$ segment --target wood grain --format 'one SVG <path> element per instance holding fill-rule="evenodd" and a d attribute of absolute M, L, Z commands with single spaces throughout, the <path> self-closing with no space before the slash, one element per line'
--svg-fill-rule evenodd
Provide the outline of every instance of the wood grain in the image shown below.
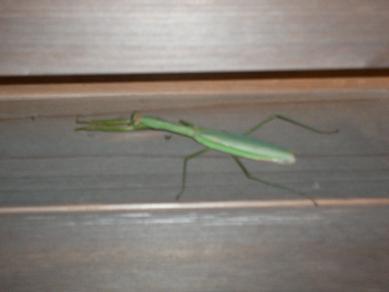
<path fill-rule="evenodd" d="M 10 83 L 0 85 L 0 119 L 8 119 L 106 114 L 115 114 L 126 115 L 135 110 L 147 111 L 154 110 L 176 110 L 192 108 L 197 108 L 235 106 L 269 103 L 292 103 L 326 101 L 367 100 L 380 100 L 389 98 L 389 79 L 388 75 L 378 76 L 361 75 L 353 76 L 337 76 L 316 74 L 312 76 L 288 77 L 263 77 L 255 75 L 250 78 L 238 78 L 238 76 L 227 76 L 213 75 L 206 78 L 183 79 L 178 77 L 165 80 L 136 80 L 110 81 L 83 82 L 79 79 L 63 82 L 54 82 L 50 79 L 42 83 Z"/>
<path fill-rule="evenodd" d="M 389 37 L 387 32 L 389 7 L 388 1 L 382 0 L 367 2 L 362 0 L 342 1 L 320 1 L 300 0 L 291 2 L 283 0 L 206 1 L 154 1 L 119 0 L 115 1 L 70 1 L 58 0 L 48 2 L 44 0 L 24 1 L 2 1 L 0 3 L 0 76 L 64 75 L 87 74 L 128 74 L 151 73 L 272 71 L 279 70 L 388 68 L 389 62 Z"/>
<path fill-rule="evenodd" d="M 300 82 L 251 81 L 222 82 L 213 86 L 211 82 L 175 83 L 103 84 L 51 86 L 47 84 L 6 86 L 0 108 L 2 114 L 10 114 L 11 119 L 0 120 L 0 276 L 1 290 L 11 291 L 258 291 L 258 286 L 263 291 L 386 291 L 388 286 L 389 196 L 389 108 L 387 80 L 375 79 L 369 82 L 362 78 L 354 80 L 304 80 Z M 148 132 L 133 134 L 75 133 L 75 114 L 80 113 L 103 114 L 111 116 L 126 116 L 138 103 L 151 113 L 171 120 L 185 119 L 200 125 L 240 132 L 274 112 L 282 113 L 324 129 L 340 128 L 337 135 L 319 136 L 280 122 L 270 124 L 254 135 L 260 138 L 293 149 L 298 157 L 297 163 L 290 167 L 253 162 L 245 162 L 254 174 L 305 191 L 319 200 L 320 208 L 313 208 L 309 202 L 296 195 L 248 181 L 228 157 L 212 153 L 195 161 L 190 165 L 188 187 L 181 204 L 170 210 L 162 207 L 171 204 L 179 186 L 182 156 L 199 148 L 193 141 L 174 136 L 167 140 L 162 133 Z M 198 208 L 200 203 L 221 208 Z M 139 205 L 156 207 L 143 210 L 135 209 Z M 34 112 L 41 114 L 32 119 L 20 115 L 34 116 Z M 100 97 L 94 96 L 105 86 Z M 272 204 L 271 208 L 259 207 Z"/>
<path fill-rule="evenodd" d="M 375 208 L 345 208 L 333 209 L 319 208 L 303 209 L 206 211 L 115 213 L 117 214 L 46 215 L 2 216 L 0 228 L 0 280 L 3 291 L 127 291 L 259 291 L 289 291 L 293 292 L 324 291 L 386 291 L 389 284 L 389 249 L 388 207 Z"/>
<path fill-rule="evenodd" d="M 72 131 L 75 126 L 74 117 L 66 118 L 57 117 L 22 120 L 5 120 L 0 123 L 1 142 L 0 147 L 0 199 L 3 206 L 90 203 L 104 203 L 108 204 L 150 202 L 171 202 L 179 188 L 182 157 L 200 148 L 191 140 L 175 136 L 165 141 L 163 133 L 151 132 L 119 134 L 93 133 L 89 134 Z M 250 161 L 246 162 L 251 171 L 257 175 L 305 191 L 317 198 L 342 198 L 387 197 L 389 188 L 388 149 L 389 103 L 387 99 L 365 99 L 367 100 L 287 103 L 252 103 L 248 105 L 151 111 L 150 113 L 172 120 L 183 118 L 196 124 L 238 132 L 242 132 L 260 120 L 276 112 L 285 114 L 324 129 L 340 129 L 340 134 L 326 136 L 316 135 L 281 122 L 274 122 L 258 132 L 255 136 L 291 149 L 295 152 L 299 162 L 288 167 Z M 228 156 L 211 153 L 192 162 L 190 166 L 188 189 L 183 201 L 202 201 L 264 199 L 297 199 L 296 195 L 249 181 L 242 174 L 239 169 Z"/>

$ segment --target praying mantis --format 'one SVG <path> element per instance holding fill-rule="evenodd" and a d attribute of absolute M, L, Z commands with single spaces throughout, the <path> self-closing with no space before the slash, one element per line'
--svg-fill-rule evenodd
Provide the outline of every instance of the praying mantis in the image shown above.
<path fill-rule="evenodd" d="M 181 187 L 175 198 L 177 202 L 185 191 L 186 185 L 187 169 L 189 161 L 200 156 L 211 150 L 222 152 L 230 155 L 247 178 L 269 186 L 289 191 L 302 196 L 310 200 L 316 206 L 318 205 L 313 198 L 303 192 L 294 189 L 284 185 L 259 178 L 251 174 L 241 160 L 241 158 L 259 161 L 265 161 L 278 164 L 291 164 L 295 163 L 296 159 L 294 154 L 280 146 L 274 145 L 250 136 L 254 132 L 263 126 L 275 120 L 280 120 L 305 129 L 318 134 L 332 134 L 338 132 L 338 130 L 321 130 L 282 115 L 278 114 L 271 115 L 243 133 L 239 134 L 197 126 L 189 122 L 181 120 L 175 123 L 167 121 L 157 117 L 146 115 L 136 111 L 132 113 L 131 117 L 128 119 L 119 118 L 115 119 L 104 119 L 85 121 L 77 120 L 77 124 L 84 124 L 74 130 L 79 131 L 123 132 L 146 130 L 165 131 L 190 138 L 203 146 L 202 149 L 183 157 Z"/>

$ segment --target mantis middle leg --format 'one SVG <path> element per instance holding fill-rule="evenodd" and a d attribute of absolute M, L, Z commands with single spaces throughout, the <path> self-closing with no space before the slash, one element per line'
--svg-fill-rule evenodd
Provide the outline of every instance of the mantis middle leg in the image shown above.
<path fill-rule="evenodd" d="M 183 164 L 182 173 L 181 188 L 179 192 L 177 193 L 176 197 L 176 201 L 178 201 L 185 190 L 186 184 L 187 165 L 190 160 L 195 158 L 205 153 L 211 149 L 205 148 L 204 148 L 200 150 L 190 154 L 184 157 Z"/>

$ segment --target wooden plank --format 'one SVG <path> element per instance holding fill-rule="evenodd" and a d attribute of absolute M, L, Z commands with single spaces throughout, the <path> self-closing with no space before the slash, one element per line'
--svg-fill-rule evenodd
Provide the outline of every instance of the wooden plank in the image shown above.
<path fill-rule="evenodd" d="M 90 203 L 101 203 L 108 204 L 150 202 L 172 202 L 180 183 L 182 157 L 200 148 L 193 141 L 175 136 L 168 140 L 164 139 L 164 134 L 153 132 L 118 134 L 74 132 L 74 117 L 64 118 L 21 120 L 5 120 L 0 123 L 1 142 L 0 147 L 0 199 L 3 206 Z M 183 110 L 155 111 L 150 113 L 172 120 L 183 118 L 200 125 L 240 132 L 277 111 L 324 129 L 340 128 L 340 133 L 335 135 L 316 135 L 278 121 L 268 125 L 255 135 L 261 138 L 294 150 L 299 160 L 294 166 L 283 166 L 247 161 L 247 165 L 254 174 L 305 191 L 317 198 L 350 198 L 389 197 L 389 187 L 388 148 L 389 103 L 387 99 L 365 99 L 367 100 L 287 103 L 265 103 L 236 106 L 193 108 Z M 187 201 L 267 199 L 298 199 L 295 194 L 272 188 L 247 180 L 229 157 L 212 153 L 193 161 L 190 166 L 188 188 L 183 200 Z"/>
<path fill-rule="evenodd" d="M 7 119 L 88 115 L 119 113 L 123 114 L 131 112 L 135 109 L 143 111 L 179 109 L 230 106 L 250 105 L 254 103 L 276 103 L 318 101 L 385 99 L 389 96 L 389 79 L 388 75 L 376 76 L 349 76 L 330 76 L 315 73 L 312 77 L 291 75 L 287 78 L 262 76 L 262 74 L 255 74 L 248 78 L 241 78 L 237 76 L 213 75 L 213 78 L 204 76 L 192 79 L 181 78 L 177 76 L 171 80 L 167 79 L 147 80 L 132 80 L 97 82 L 88 82 L 77 79 L 59 83 L 51 83 L 50 79 L 43 82 L 22 84 L 16 83 L 0 84 L 0 119 Z"/>
<path fill-rule="evenodd" d="M 228 82 L 218 81 L 216 85 L 201 81 L 176 84 L 127 83 L 95 85 L 67 84 L 58 87 L 45 85 L 12 85 L 2 87 L 0 111 L 11 118 L 0 120 L 0 262 L 0 282 L 3 290 L 25 291 L 258 291 L 258 286 L 263 291 L 386 291 L 389 284 L 388 214 L 389 186 L 389 115 L 387 79 L 357 80 L 333 79 L 323 83 L 318 80 L 284 81 L 237 81 L 228 87 Z M 129 134 L 73 133 L 75 114 L 80 113 L 109 114 L 126 116 L 138 104 L 150 113 L 172 120 L 185 119 L 201 125 L 240 132 L 274 112 L 282 113 L 322 128 L 340 128 L 339 135 L 319 136 L 280 122 L 266 126 L 256 136 L 295 150 L 298 158 L 296 165 L 288 167 L 252 162 L 246 162 L 253 173 L 304 191 L 319 199 L 320 207 L 316 209 L 296 195 L 247 181 L 228 157 L 212 153 L 190 164 L 188 188 L 181 203 L 173 209 L 163 208 L 172 202 L 179 185 L 182 156 L 199 148 L 193 141 L 174 136 L 166 140 L 163 134 L 152 132 Z M 160 207 L 160 211 L 135 209 L 139 204 Z M 15 102 L 31 106 L 15 112 Z M 25 119 L 22 115 L 33 116 L 32 108 L 39 114 L 33 119 Z M 180 100 L 192 106 L 174 107 Z M 219 208 L 203 208 L 199 203 L 219 206 Z M 73 210 L 93 206 L 93 212 Z M 25 208 L 32 208 L 38 212 L 24 212 Z M 94 98 L 105 87 L 100 98 Z M 246 87 L 243 96 L 238 92 Z M 60 111 L 61 105 L 69 108 Z"/>
<path fill-rule="evenodd" d="M 114 3 L 103 1 L 70 1 L 58 0 L 49 2 L 42 0 L 4 1 L 0 2 L 0 76 L 11 76 L 97 74 L 127 74 L 150 73 L 273 71 L 278 70 L 387 68 L 389 64 L 389 38 L 387 33 L 389 4 L 386 0 L 367 2 L 362 0 L 344 1 L 319 1 L 299 0 L 292 3 L 286 0 L 207 1 L 154 1 L 119 0 Z"/>
<path fill-rule="evenodd" d="M 212 291 L 314 291 L 386 291 L 389 284 L 389 242 L 388 207 L 369 208 L 326 208 L 210 211 L 142 212 L 108 214 L 60 215 L 47 215 L 1 216 L 0 235 L 0 279 L 2 290 L 9 291 Z"/>
<path fill-rule="evenodd" d="M 282 76 L 262 74 L 234 75 L 230 76 L 222 74 L 192 76 L 193 78 L 185 78 L 186 74 L 165 80 L 162 75 L 155 76 L 156 80 L 138 79 L 133 80 L 129 77 L 120 81 L 115 79 L 103 80 L 99 82 L 83 81 L 83 78 L 76 78 L 62 82 L 56 82 L 56 79 L 44 79 L 36 82 L 32 79 L 25 78 L 21 82 L 12 82 L 0 84 L 0 101 L 61 99 L 95 97 L 115 97 L 141 94 L 149 98 L 156 95 L 205 95 L 226 94 L 231 93 L 245 95 L 263 93 L 289 93 L 298 91 L 303 94 L 314 91 L 326 92 L 336 92 L 340 91 L 354 92 L 359 91 L 366 94 L 374 90 L 379 91 L 389 90 L 389 74 L 383 74 L 379 76 L 370 76 L 367 71 L 363 75 L 352 76 L 352 72 L 345 76 L 337 75 L 334 71 L 333 75 L 323 75 L 307 71 L 306 75 L 290 74 Z"/>

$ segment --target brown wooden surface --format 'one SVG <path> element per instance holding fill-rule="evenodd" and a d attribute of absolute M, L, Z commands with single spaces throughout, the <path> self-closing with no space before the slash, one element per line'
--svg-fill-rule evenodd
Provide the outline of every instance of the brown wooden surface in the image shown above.
<path fill-rule="evenodd" d="M 290 291 L 294 292 L 317 291 L 365 291 L 386 292 L 389 285 L 389 259 L 388 244 L 389 238 L 388 207 L 374 208 L 325 208 L 217 211 L 153 212 L 146 211 L 129 213 L 66 215 L 47 215 L 41 214 L 17 216 L 2 216 L 0 227 L 0 283 L 3 291 L 203 291 Z"/>
<path fill-rule="evenodd" d="M 138 96 L 123 92 L 120 111 L 115 104 L 115 95 L 105 101 L 105 108 L 94 107 L 93 87 L 86 87 L 85 98 L 71 96 L 55 97 L 55 89 L 43 99 L 44 85 L 35 86 L 36 99 L 28 97 L 29 87 L 8 87 L 3 91 L 2 114 L 8 113 L 11 117 L 0 121 L 0 262 L 0 283 L 5 291 L 256 291 L 386 291 L 389 284 L 388 234 L 389 162 L 388 158 L 389 106 L 386 83 L 381 81 L 374 86 L 360 81 L 354 90 L 340 82 L 328 83 L 316 92 L 313 86 L 304 93 L 305 82 L 296 87 L 295 92 L 273 90 L 270 94 L 255 82 L 242 97 L 237 87 L 232 95 L 210 89 L 203 105 L 195 100 L 202 95 L 186 88 L 169 99 L 158 110 L 156 100 L 162 100 L 167 95 L 148 94 L 143 84 Z M 335 204 L 315 208 L 310 205 L 258 208 L 258 202 L 301 201 L 297 195 L 248 181 L 229 157 L 212 153 L 190 164 L 188 188 L 181 202 L 229 202 L 252 201 L 252 208 L 186 209 L 184 204 L 173 210 L 152 211 L 148 209 L 117 212 L 98 211 L 90 212 L 79 211 L 26 213 L 20 211 L 4 214 L 13 207 L 78 206 L 97 204 L 105 207 L 148 203 L 154 206 L 171 202 L 179 186 L 182 156 L 200 148 L 194 142 L 177 136 L 166 140 L 163 134 L 152 132 L 129 134 L 77 133 L 73 131 L 75 115 L 83 111 L 123 116 L 142 101 L 148 112 L 172 120 L 184 119 L 200 125 L 235 131 L 243 131 L 272 113 L 282 113 L 325 129 L 339 128 L 339 134 L 328 136 L 316 135 L 280 122 L 273 122 L 254 135 L 295 150 L 298 160 L 296 164 L 288 167 L 248 161 L 247 166 L 255 174 L 304 191 L 321 200 L 333 199 Z M 33 119 L 21 118 L 20 113 L 28 113 L 28 109 L 12 112 L 19 93 L 19 102 L 35 107 L 39 114 Z M 340 199 L 362 199 L 364 203 L 380 198 L 382 203 L 339 205 Z M 74 116 L 49 116 L 48 100 L 62 114 Z M 61 112 L 59 106 L 78 99 L 79 104 Z M 173 106 L 181 99 L 193 102 L 192 106 L 185 108 Z M 154 103 L 147 104 L 148 97 L 155 98 Z M 299 91 L 304 97 L 296 102 Z M 108 97 L 113 88 L 107 88 Z"/>
<path fill-rule="evenodd" d="M 2 182 L 0 188 L 2 205 L 56 203 L 114 203 L 171 201 L 179 187 L 182 157 L 200 148 L 195 142 L 182 137 L 174 136 L 166 141 L 163 134 L 156 132 L 146 132 L 122 134 L 90 133 L 74 132 L 74 117 L 66 118 L 44 118 L 1 121 L 0 127 L 2 142 L 0 146 L 1 159 L 0 175 Z M 248 167 L 257 175 L 306 191 L 315 197 L 326 198 L 383 197 L 388 195 L 388 148 L 389 103 L 387 99 L 367 99 L 351 101 L 318 101 L 294 103 L 262 103 L 229 107 L 150 111 L 150 113 L 172 120 L 185 119 L 199 125 L 241 132 L 273 113 L 282 113 L 324 129 L 339 129 L 341 133 L 334 135 L 317 135 L 278 121 L 268 125 L 256 133 L 258 137 L 294 150 L 299 162 L 292 166 L 283 166 L 247 161 Z M 284 198 L 297 198 L 294 194 L 260 185 L 246 180 L 237 166 L 228 156 L 212 153 L 196 160 L 190 166 L 188 189 L 183 199 L 191 201 Z M 121 113 L 117 116 L 128 116 L 130 113 Z"/>
<path fill-rule="evenodd" d="M 1 0 L 0 5 L 0 76 L 10 76 L 96 74 L 125 74 L 134 73 L 262 71 L 316 69 L 363 68 L 387 68 L 389 64 L 389 37 L 387 32 L 389 5 L 387 0 L 365 1 L 361 0 L 343 1 L 307 0 L 289 1 L 257 0 L 233 1 L 132 1 L 128 0 L 106 1 L 73 1 L 57 0 L 11 1 Z"/>
<path fill-rule="evenodd" d="M 192 79 L 187 76 L 153 76 L 152 79 L 142 78 L 135 80 L 127 77 L 120 82 L 117 77 L 104 79 L 99 77 L 94 83 L 87 78 L 59 78 L 62 82 L 55 78 L 44 78 L 37 82 L 36 78 L 16 79 L 13 83 L 9 80 L 0 85 L 0 119 L 8 119 L 88 115 L 120 113 L 124 115 L 136 110 L 146 111 L 155 110 L 163 110 L 246 105 L 262 103 L 287 103 L 298 102 L 364 100 L 386 99 L 389 95 L 389 74 L 370 75 L 367 71 L 364 76 L 359 71 L 353 76 L 352 72 L 343 75 L 335 72 L 300 74 L 261 74 L 246 75 L 234 74 L 211 75 L 200 75 Z"/>

